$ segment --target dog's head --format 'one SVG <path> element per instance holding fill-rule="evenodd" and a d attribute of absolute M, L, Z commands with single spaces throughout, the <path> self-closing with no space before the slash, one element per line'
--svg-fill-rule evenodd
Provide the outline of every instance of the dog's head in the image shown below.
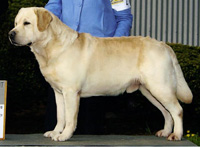
<path fill-rule="evenodd" d="M 45 32 L 49 26 L 52 20 L 52 16 L 51 15 L 46 9 L 42 8 L 38 8 L 34 7 L 35 8 L 21 8 L 18 13 L 15 19 L 15 24 L 14 22 L 15 27 L 9 32 L 9 38 L 12 44 L 16 45 L 17 46 L 23 46 L 27 45 L 29 46 L 33 43 L 37 41 L 43 37 Z"/>

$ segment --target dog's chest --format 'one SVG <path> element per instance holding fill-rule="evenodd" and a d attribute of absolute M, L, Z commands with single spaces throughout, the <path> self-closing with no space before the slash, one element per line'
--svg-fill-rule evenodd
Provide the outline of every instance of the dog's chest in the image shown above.
<path fill-rule="evenodd" d="M 83 71 L 82 69 L 80 73 L 80 69 L 79 66 L 73 66 L 67 62 L 63 60 L 62 62 L 55 62 L 46 66 L 42 68 L 41 67 L 41 71 L 46 80 L 51 86 L 52 87 L 57 90 L 62 91 L 63 91 L 64 88 L 67 88 L 78 84 L 82 81 L 81 79 L 83 76 Z"/>
<path fill-rule="evenodd" d="M 61 79 L 54 68 L 50 67 L 44 67 L 46 68 L 42 68 L 41 71 L 46 81 L 53 87 L 57 89 L 61 89 L 60 86 L 60 84 L 59 84 L 61 80 Z"/>

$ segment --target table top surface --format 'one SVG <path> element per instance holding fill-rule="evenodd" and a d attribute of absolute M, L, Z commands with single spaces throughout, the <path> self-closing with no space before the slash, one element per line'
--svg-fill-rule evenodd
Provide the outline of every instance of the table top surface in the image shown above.
<path fill-rule="evenodd" d="M 43 134 L 6 134 L 6 140 L 2 141 L 0 141 L 0 146 L 196 146 L 196 145 L 184 138 L 180 141 L 167 141 L 166 138 L 161 138 L 154 136 L 143 136 L 137 135 L 139 136 L 132 135 L 134 136 L 128 135 L 74 135 L 70 140 L 63 142 L 57 142 L 53 141 L 49 138 L 47 138 L 43 137 Z"/>

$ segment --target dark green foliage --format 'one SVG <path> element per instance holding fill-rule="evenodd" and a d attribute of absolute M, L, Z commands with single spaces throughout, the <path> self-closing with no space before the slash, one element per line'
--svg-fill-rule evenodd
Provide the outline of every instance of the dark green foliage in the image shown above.
<path fill-rule="evenodd" d="M 174 50 L 177 56 L 177 57 L 182 69 L 187 81 L 189 81 L 190 88 L 191 86 L 193 90 L 200 87 L 200 77 L 199 79 L 200 71 L 200 47 L 194 47 L 185 45 L 177 44 L 169 44 Z M 194 91 L 192 92 L 196 92 L 198 91 Z M 199 90 L 198 92 L 200 92 Z"/>
<path fill-rule="evenodd" d="M 184 45 L 178 44 L 169 44 L 174 50 L 177 56 L 179 62 L 183 71 L 185 77 L 188 84 L 191 89 L 194 96 L 193 105 L 195 105 L 195 109 L 196 113 L 200 114 L 200 77 L 200 47 L 196 47 Z"/>
<path fill-rule="evenodd" d="M 14 19 L 20 8 L 27 7 L 44 7 L 48 0 L 9 0 L 9 12 L 10 20 L 14 20 Z"/>
<path fill-rule="evenodd" d="M 10 44 L 8 37 L 8 33 L 13 27 L 14 19 L 20 8 L 25 7 L 40 6 L 38 7 L 44 6 L 47 0 L 9 0 L 8 3 L 9 3 L 8 10 L 1 14 L 0 18 L 1 22 L 0 37 L 0 80 L 8 80 L 7 115 L 7 132 L 16 133 L 31 132 L 29 131 L 36 132 L 36 128 L 34 126 L 32 130 L 28 129 L 23 130 L 21 129 L 17 130 L 12 128 L 16 128 L 17 124 L 21 124 L 20 120 L 24 120 L 28 121 L 32 119 L 32 125 L 40 125 L 43 120 L 39 121 L 41 115 L 44 114 L 45 109 L 44 105 L 46 98 L 47 93 L 46 90 L 46 83 L 43 78 L 39 70 L 37 60 L 36 62 L 35 58 L 28 47 L 16 47 Z M 22 126 L 26 127 L 26 123 Z M 29 116 L 29 118 L 26 117 Z"/>

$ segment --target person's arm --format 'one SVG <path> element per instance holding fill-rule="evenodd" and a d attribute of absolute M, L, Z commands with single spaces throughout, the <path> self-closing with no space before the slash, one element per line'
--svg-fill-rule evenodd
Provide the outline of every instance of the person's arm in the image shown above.
<path fill-rule="evenodd" d="M 60 18 L 60 17 L 62 10 L 62 1 L 60 0 L 49 0 L 45 7 L 45 9 L 49 10 L 51 12 L 59 18 Z"/>
<path fill-rule="evenodd" d="M 115 32 L 114 37 L 127 36 L 131 35 L 130 34 L 130 30 L 132 26 L 132 23 L 133 17 L 131 13 L 130 5 L 128 0 L 123 0 L 123 2 L 119 3 L 115 4 L 117 3 L 112 3 L 112 8 L 114 9 L 114 13 L 116 18 L 117 23 L 117 27 Z"/>

